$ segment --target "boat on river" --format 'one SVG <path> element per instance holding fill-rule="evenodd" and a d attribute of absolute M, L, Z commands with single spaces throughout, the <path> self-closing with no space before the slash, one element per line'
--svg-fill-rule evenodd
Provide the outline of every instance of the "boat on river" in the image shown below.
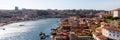
<path fill-rule="evenodd" d="M 1 27 L 0 26 L 0 30 L 5 30 L 5 28 Z"/>
<path fill-rule="evenodd" d="M 21 25 L 18 26 L 25 26 L 21 24 Z"/>
<path fill-rule="evenodd" d="M 50 36 L 45 34 L 46 33 L 41 32 L 39 35 L 41 40 L 44 40 L 48 37 Z"/>

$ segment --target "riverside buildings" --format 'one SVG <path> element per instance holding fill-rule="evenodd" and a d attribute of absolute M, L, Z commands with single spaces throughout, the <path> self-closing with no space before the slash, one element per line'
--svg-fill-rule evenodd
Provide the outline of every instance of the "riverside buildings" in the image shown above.
<path fill-rule="evenodd" d="M 113 17 L 120 17 L 120 8 L 118 8 L 112 11 L 113 13 Z"/>
<path fill-rule="evenodd" d="M 68 40 L 66 39 L 73 40 L 92 40 L 94 39 L 90 36 L 92 36 L 91 31 L 92 33 L 92 28 L 96 28 L 96 24 L 98 24 L 99 23 L 101 19 L 97 18 L 81 18 L 78 16 L 71 16 L 73 17 L 65 18 L 62 19 L 60 24 L 58 28 L 55 29 L 60 29 L 56 31 L 55 40 Z"/>
<path fill-rule="evenodd" d="M 109 19 L 106 21 L 110 21 L 108 22 L 107 23 L 103 21 L 103 22 L 100 23 L 100 27 L 97 27 L 93 33 L 92 31 L 93 38 L 96 40 L 120 40 L 120 30 L 119 26 L 116 25 L 119 25 L 118 21 L 119 23 L 119 19 L 115 20 L 109 20 Z M 120 8 L 116 9 L 111 12 L 114 19 L 116 17 L 120 17 Z M 112 23 L 111 22 L 116 22 L 114 23 L 110 24 Z M 105 18 L 103 19 L 107 20 Z M 111 16 L 110 14 L 109 16 Z"/>

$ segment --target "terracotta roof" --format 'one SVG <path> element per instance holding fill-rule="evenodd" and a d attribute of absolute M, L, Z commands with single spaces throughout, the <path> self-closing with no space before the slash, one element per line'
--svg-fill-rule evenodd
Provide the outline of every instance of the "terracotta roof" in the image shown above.
<path fill-rule="evenodd" d="M 108 26 L 104 26 L 106 27 L 102 27 L 108 30 L 110 30 L 119 31 L 120 33 L 120 28 L 116 28 Z"/>
<path fill-rule="evenodd" d="M 96 36 L 101 39 L 106 39 L 107 37 L 103 35 L 99 35 L 101 36 Z"/>
<path fill-rule="evenodd" d="M 62 22 L 61 25 L 62 26 L 72 26 L 70 24 L 66 22 Z"/>
<path fill-rule="evenodd" d="M 102 32 L 101 27 L 99 27 L 95 29 L 98 30 L 96 31 Z"/>
<path fill-rule="evenodd" d="M 70 32 L 67 30 L 62 30 L 62 32 Z"/>
<path fill-rule="evenodd" d="M 92 34 L 97 35 L 97 33 L 96 32 L 92 32 Z"/>
<path fill-rule="evenodd" d="M 93 34 L 97 37 L 101 39 L 106 39 L 107 37 L 103 35 L 96 32 L 92 32 L 92 34 Z"/>
<path fill-rule="evenodd" d="M 120 11 L 120 8 L 118 8 L 114 10 L 119 11 Z"/>
<path fill-rule="evenodd" d="M 85 24 L 85 22 L 79 22 L 79 24 Z"/>
<path fill-rule="evenodd" d="M 102 34 L 97 32 L 93 32 L 91 33 L 97 36 L 103 35 Z"/>
<path fill-rule="evenodd" d="M 70 25 L 64 25 L 64 24 L 60 26 L 65 27 L 67 26 L 68 27 L 72 26 Z"/>
<path fill-rule="evenodd" d="M 106 23 L 105 22 L 101 22 L 101 25 L 105 25 Z"/>

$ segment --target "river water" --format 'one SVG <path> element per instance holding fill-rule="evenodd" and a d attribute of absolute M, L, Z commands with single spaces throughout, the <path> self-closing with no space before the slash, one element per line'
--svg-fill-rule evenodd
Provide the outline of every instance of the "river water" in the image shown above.
<path fill-rule="evenodd" d="M 39 35 L 40 32 L 43 32 L 47 34 L 48 35 L 50 35 L 50 29 L 56 27 L 59 23 L 60 19 L 58 18 L 49 18 L 45 19 L 41 19 L 34 21 L 27 21 L 15 23 L 9 24 L 4 26 L 5 30 L 0 30 L 0 40 L 40 40 Z M 50 40 L 49 36 L 47 39 L 46 37 L 46 40 Z M 20 25 L 25 25 L 23 26 L 18 26 Z"/>

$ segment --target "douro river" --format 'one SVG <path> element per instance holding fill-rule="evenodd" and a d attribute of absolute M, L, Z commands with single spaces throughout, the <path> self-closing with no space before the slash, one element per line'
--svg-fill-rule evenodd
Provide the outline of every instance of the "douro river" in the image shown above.
<path fill-rule="evenodd" d="M 5 28 L 5 30 L 0 29 L 0 40 L 40 40 L 39 33 L 42 32 L 47 33 L 45 34 L 50 35 L 50 31 L 52 31 L 49 29 L 56 27 L 59 23 L 60 19 L 58 18 L 49 18 L 45 19 L 41 19 L 33 21 L 27 21 L 14 23 L 3 26 L 2 28 Z M 46 40 L 50 40 L 49 36 L 48 38 L 44 39 Z"/>

